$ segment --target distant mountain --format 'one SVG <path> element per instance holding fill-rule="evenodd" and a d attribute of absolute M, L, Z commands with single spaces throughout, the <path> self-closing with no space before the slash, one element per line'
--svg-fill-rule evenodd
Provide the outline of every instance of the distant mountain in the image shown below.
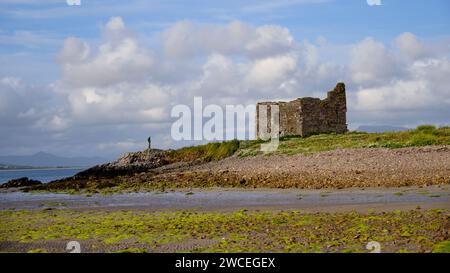
<path fill-rule="evenodd" d="M 98 164 L 107 162 L 108 160 L 98 157 L 62 157 L 47 153 L 43 152 L 40 152 L 32 155 L 20 156 L 0 156 L 0 163 L 3 165 L 15 165 L 35 167 L 86 167 L 93 166 Z"/>
<path fill-rule="evenodd" d="M 360 131 L 369 133 L 373 133 L 392 132 L 396 132 L 410 130 L 410 128 L 394 126 L 384 125 L 377 125 L 373 126 L 369 125 L 361 125 L 363 126 L 359 126 L 356 131 Z"/>

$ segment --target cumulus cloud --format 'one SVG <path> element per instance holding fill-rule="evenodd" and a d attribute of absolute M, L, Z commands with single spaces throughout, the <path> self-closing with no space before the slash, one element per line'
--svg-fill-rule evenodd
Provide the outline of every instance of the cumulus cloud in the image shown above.
<path fill-rule="evenodd" d="M 104 124 L 145 123 L 167 121 L 168 117 L 167 113 L 167 109 L 170 104 L 169 89 L 151 84 L 134 84 L 125 83 L 108 87 L 87 87 L 72 89 L 68 95 L 68 100 L 70 107 L 70 114 L 75 122 L 81 124 Z"/>
<path fill-rule="evenodd" d="M 112 17 L 104 28 L 105 32 L 105 40 L 98 47 L 93 54 L 90 54 L 90 47 L 84 42 L 76 38 L 67 38 L 61 51 L 58 56 L 58 60 L 63 67 L 64 75 L 64 81 L 69 84 L 75 86 L 103 86 L 122 82 L 139 80 L 148 76 L 154 62 L 152 54 L 149 48 L 141 46 L 136 38 L 130 35 L 121 18 L 117 17 Z"/>
<path fill-rule="evenodd" d="M 41 121 L 45 119 L 53 119 L 56 117 L 51 105 L 54 100 L 53 95 L 49 89 L 45 87 L 39 87 L 29 85 L 19 78 L 11 77 L 2 77 L 0 81 L 0 126 L 31 126 L 36 128 L 51 129 L 59 129 L 60 127 L 56 125 L 56 120 L 52 123 L 45 123 Z"/>
<path fill-rule="evenodd" d="M 359 118 L 362 122 L 366 119 L 368 124 L 375 114 L 375 121 L 381 117 L 386 122 L 395 122 L 399 125 L 406 125 L 414 126 L 424 122 L 442 124 L 446 124 L 450 115 L 450 81 L 448 75 L 450 71 L 449 55 L 450 49 L 440 46 L 441 42 L 434 42 L 424 43 L 412 33 L 403 33 L 394 39 L 394 46 L 389 48 L 370 38 L 358 43 L 352 50 L 352 58 L 350 67 L 351 77 L 357 88 L 353 98 L 355 112 L 360 113 Z"/>
<path fill-rule="evenodd" d="M 449 48 L 441 42 L 424 42 L 412 33 L 402 33 L 390 43 L 383 43 L 371 37 L 342 46 L 329 44 L 323 37 L 316 43 L 294 39 L 288 29 L 277 25 L 253 26 L 237 20 L 223 25 L 202 24 L 186 21 L 176 23 L 155 36 L 151 46 L 130 29 L 120 17 L 113 17 L 101 27 L 99 42 L 88 42 L 76 37 L 67 38 L 56 58 L 62 69 L 62 79 L 42 89 L 27 85 L 19 79 L 5 77 L 0 79 L 0 127 L 23 123 L 24 129 L 50 132 L 42 140 L 50 138 L 59 149 L 69 149 L 71 145 L 84 152 L 112 154 L 145 147 L 145 139 L 151 134 L 156 144 L 178 146 L 170 140 L 170 109 L 175 104 L 192 104 L 194 96 L 202 96 L 205 103 L 222 105 L 254 103 L 259 100 L 288 99 L 305 96 L 323 96 L 339 81 L 346 82 L 348 90 L 349 122 L 363 124 L 389 123 L 393 125 L 415 125 L 425 119 L 427 123 L 443 123 L 450 114 L 450 73 Z M 34 131 L 29 135 L 41 135 Z M 8 148 L 0 146 L 0 152 Z"/>
<path fill-rule="evenodd" d="M 252 64 L 246 79 L 251 86 L 258 88 L 274 87 L 274 83 L 280 85 L 289 77 L 289 73 L 293 72 L 296 68 L 296 57 L 294 56 L 284 55 L 286 56 L 277 56 L 268 58 L 260 59 L 256 61 Z"/>
<path fill-rule="evenodd" d="M 182 21 L 174 25 L 162 33 L 164 50 L 165 53 L 168 58 L 190 58 L 206 54 L 208 55 L 214 53 L 228 55 L 237 55 L 251 57 L 260 57 L 269 56 L 277 54 L 283 54 L 287 51 L 291 50 L 294 44 L 294 39 L 288 29 L 274 25 L 267 25 L 258 27 L 254 27 L 239 21 L 233 21 L 225 25 L 201 25 L 188 21 Z"/>
<path fill-rule="evenodd" d="M 406 81 L 400 80 L 389 84 L 372 88 L 359 89 L 357 93 L 356 92 L 357 100 L 356 110 L 364 111 L 407 110 L 419 109 L 432 106 L 435 102 L 435 97 L 431 96 L 428 82 L 419 80 Z"/>
<path fill-rule="evenodd" d="M 351 50 L 351 55 L 350 70 L 352 79 L 356 84 L 365 85 L 381 84 L 398 76 L 402 73 L 400 65 L 395 59 L 395 55 L 387 49 L 383 43 L 377 41 L 372 38 L 367 38 L 354 46 Z"/>
<path fill-rule="evenodd" d="M 416 59 L 422 57 L 427 53 L 425 48 L 424 46 L 414 34 L 407 32 L 400 35 L 395 39 L 395 43 L 402 53 L 406 54 L 409 58 L 414 59 Z"/>
<path fill-rule="evenodd" d="M 367 0 L 367 4 L 370 6 L 380 6 L 382 4 L 381 0 Z"/>
<path fill-rule="evenodd" d="M 288 29 L 276 25 L 252 26 L 239 21 L 233 21 L 224 25 L 205 25 L 187 21 L 178 22 L 157 36 L 156 47 L 151 47 L 142 42 L 137 35 L 129 29 L 120 17 L 113 17 L 101 27 L 101 41 L 97 44 L 89 43 L 73 36 L 66 39 L 57 59 L 63 70 L 63 78 L 53 85 L 54 92 L 66 98 L 65 119 L 49 118 L 41 122 L 61 127 L 69 125 L 74 126 L 122 126 L 126 124 L 143 127 L 148 124 L 161 124 L 156 135 L 161 134 L 160 141 L 166 143 L 171 121 L 169 115 L 171 107 L 176 104 L 192 104 L 194 96 L 202 96 L 205 102 L 223 105 L 227 103 L 253 103 L 260 97 L 287 97 L 287 90 L 292 90 L 299 57 L 296 52 L 296 44 Z M 126 148 L 121 144 L 130 142 L 119 139 L 113 139 L 96 144 L 97 149 L 104 150 L 111 146 Z"/>
<path fill-rule="evenodd" d="M 88 44 L 80 39 L 72 37 L 68 37 L 70 38 L 65 39 L 63 47 L 59 54 L 58 53 L 57 59 L 61 64 L 80 63 L 86 60 L 89 55 L 90 51 Z"/>

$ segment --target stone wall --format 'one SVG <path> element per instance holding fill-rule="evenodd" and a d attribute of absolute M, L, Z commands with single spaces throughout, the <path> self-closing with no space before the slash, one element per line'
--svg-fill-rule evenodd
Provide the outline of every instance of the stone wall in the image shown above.
<path fill-rule="evenodd" d="M 334 89 L 327 94 L 327 98 L 323 100 L 308 97 L 304 98 L 300 98 L 289 102 L 262 102 L 257 104 L 256 111 L 256 130 L 257 138 L 266 139 L 276 134 L 271 127 L 277 128 L 271 123 L 276 122 L 279 124 L 279 136 L 287 136 L 294 135 L 305 136 L 317 133 L 328 133 L 332 132 L 339 133 L 347 132 L 346 115 L 347 110 L 346 105 L 345 83 L 338 83 Z M 279 115 L 277 120 L 271 120 L 272 105 L 278 107 L 279 111 Z M 264 129 L 264 112 L 267 118 L 266 122 L 267 126 L 267 130 L 260 130 L 260 128 Z"/>

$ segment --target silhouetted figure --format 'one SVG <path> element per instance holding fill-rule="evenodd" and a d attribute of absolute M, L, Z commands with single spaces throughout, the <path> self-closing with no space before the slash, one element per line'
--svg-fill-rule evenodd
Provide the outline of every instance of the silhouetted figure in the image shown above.
<path fill-rule="evenodd" d="M 151 149 L 151 138 L 149 135 L 148 140 L 148 149 Z"/>

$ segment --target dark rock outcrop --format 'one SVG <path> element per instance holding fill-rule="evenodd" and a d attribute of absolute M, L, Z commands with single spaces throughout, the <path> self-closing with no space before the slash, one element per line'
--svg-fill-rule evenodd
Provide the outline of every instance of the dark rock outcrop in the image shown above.
<path fill-rule="evenodd" d="M 140 172 L 142 172 L 169 164 L 170 163 L 166 156 L 166 152 L 162 150 L 154 149 L 147 149 L 147 150 L 136 152 L 126 154 L 117 160 L 110 163 L 95 166 L 79 173 L 74 176 L 75 179 L 91 178 L 94 177 L 103 178 L 114 177 L 122 175 L 128 175 Z"/>
<path fill-rule="evenodd" d="M 23 178 L 13 179 L 4 184 L 0 185 L 0 188 L 7 188 L 26 187 L 33 186 L 42 184 L 42 182 L 35 180 L 30 179 L 27 177 L 21 177 Z"/>

